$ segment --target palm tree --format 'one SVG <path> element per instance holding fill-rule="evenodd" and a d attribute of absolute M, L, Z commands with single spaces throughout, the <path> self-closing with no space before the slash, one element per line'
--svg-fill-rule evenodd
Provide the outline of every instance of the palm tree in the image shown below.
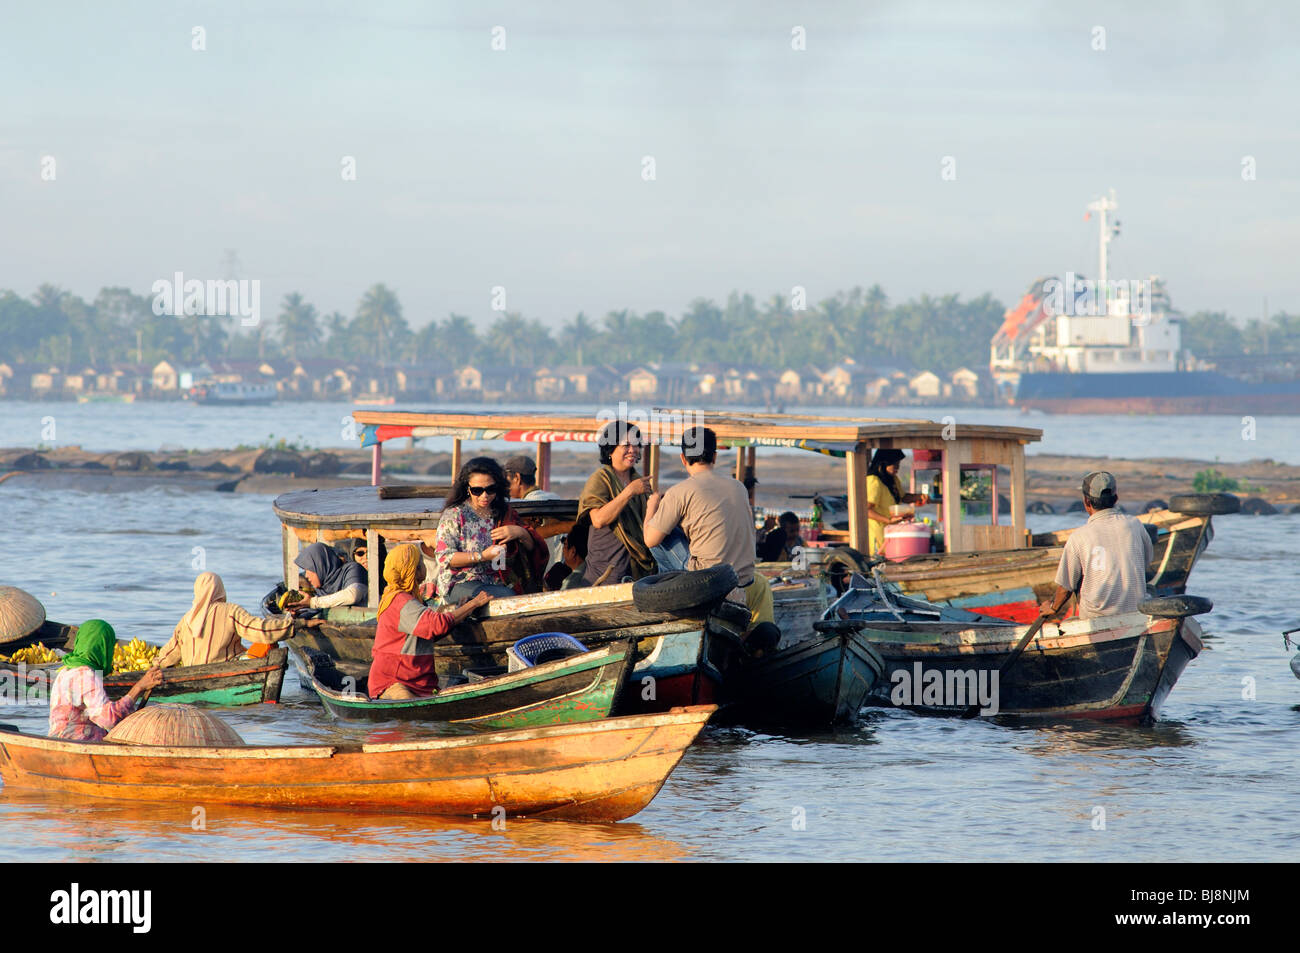
<path fill-rule="evenodd" d="M 528 354 L 527 325 L 519 313 L 507 312 L 491 326 L 489 333 L 490 346 L 494 352 L 503 357 L 510 366 L 518 365 L 520 356 Z"/>
<path fill-rule="evenodd" d="M 389 353 L 400 348 L 410 335 L 409 326 L 403 316 L 400 303 L 395 293 L 380 282 L 372 286 L 364 295 L 359 305 L 354 325 L 355 329 L 368 338 L 371 346 L 367 349 L 382 363 L 387 361 Z"/>
<path fill-rule="evenodd" d="M 599 331 L 583 312 L 579 312 L 573 319 L 562 327 L 560 333 L 560 343 L 567 353 L 572 356 L 577 365 L 584 365 L 584 354 L 587 348 L 596 346 L 600 335 Z"/>
<path fill-rule="evenodd" d="M 305 301 L 300 293 L 294 292 L 285 295 L 278 320 L 278 326 L 281 340 L 288 354 L 296 360 L 300 355 L 300 350 L 309 351 L 320 341 L 321 334 L 317 312 L 313 305 Z"/>

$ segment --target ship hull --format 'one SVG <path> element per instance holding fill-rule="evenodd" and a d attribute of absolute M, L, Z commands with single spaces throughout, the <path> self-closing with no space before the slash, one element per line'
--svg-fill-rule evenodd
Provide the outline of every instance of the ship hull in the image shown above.
<path fill-rule="evenodd" d="M 1096 374 L 1028 373 L 1022 375 L 1014 404 L 1028 410 L 1038 410 L 1053 414 L 1288 415 L 1300 414 L 1300 381 L 1250 383 L 1215 372 Z"/>

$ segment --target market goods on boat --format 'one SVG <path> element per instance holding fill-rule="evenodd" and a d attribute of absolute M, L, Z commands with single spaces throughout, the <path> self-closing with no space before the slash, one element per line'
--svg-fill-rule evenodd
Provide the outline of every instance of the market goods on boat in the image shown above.
<path fill-rule="evenodd" d="M 305 666 L 309 672 L 309 683 L 331 715 L 341 720 L 413 720 L 463 723 L 492 728 L 518 728 L 592 721 L 607 717 L 614 707 L 632 663 L 636 640 L 609 643 L 595 650 L 511 672 L 498 668 L 485 673 L 473 672 L 470 679 L 451 676 L 434 696 L 410 699 L 368 698 L 366 683 L 370 666 L 364 662 L 334 659 L 321 651 L 307 650 L 291 639 L 288 646 L 300 668 Z"/>
<path fill-rule="evenodd" d="M 33 646 L 29 646 L 19 649 L 8 655 L 0 654 L 0 662 L 13 664 L 40 665 L 59 661 L 59 655 L 40 642 Z"/>
<path fill-rule="evenodd" d="M 115 647 L 112 673 L 137 672 L 149 668 L 160 653 L 161 647 L 152 645 L 139 638 L 135 638 L 124 644 L 119 642 Z"/>
<path fill-rule="evenodd" d="M 696 706 L 660 714 L 614 718 L 593 722 L 392 743 L 332 745 L 169 747 L 59 740 L 0 730 L 0 776 L 8 786 L 49 790 L 82 797 L 359 811 L 493 817 L 502 810 L 508 815 L 588 821 L 615 821 L 630 817 L 649 804 L 716 707 Z"/>

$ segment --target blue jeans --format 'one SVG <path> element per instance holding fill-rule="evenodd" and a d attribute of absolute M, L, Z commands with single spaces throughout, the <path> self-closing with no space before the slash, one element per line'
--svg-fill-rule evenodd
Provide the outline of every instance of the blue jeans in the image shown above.
<path fill-rule="evenodd" d="M 659 545 L 653 546 L 650 550 L 656 561 L 659 573 L 686 570 L 690 556 L 689 545 L 683 531 L 678 526 Z"/>

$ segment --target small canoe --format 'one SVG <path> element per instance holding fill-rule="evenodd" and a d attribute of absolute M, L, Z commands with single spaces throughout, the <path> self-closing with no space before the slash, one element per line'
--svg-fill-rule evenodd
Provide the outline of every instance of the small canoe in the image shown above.
<path fill-rule="evenodd" d="M 232 707 L 260 703 L 278 703 L 289 656 L 286 648 L 275 646 L 262 658 L 244 658 L 194 666 L 163 668 L 163 684 L 151 690 L 150 699 L 175 703 L 203 704 Z M 0 685 L 6 677 L 22 688 L 29 700 L 43 702 L 61 663 L 56 662 L 30 666 L 5 662 L 0 664 Z M 104 679 L 105 692 L 114 700 L 123 697 L 142 676 L 142 671 L 109 674 Z"/>
<path fill-rule="evenodd" d="M 596 650 L 509 673 L 448 686 L 431 697 L 405 700 L 367 698 L 367 665 L 360 671 L 355 662 L 337 662 L 320 652 L 309 652 L 291 641 L 290 648 L 295 657 L 295 667 L 309 672 L 309 683 L 330 715 L 344 721 L 418 720 L 463 723 L 490 728 L 521 728 L 599 720 L 609 715 L 622 688 L 636 645 L 629 640 L 608 644 Z"/>
<path fill-rule="evenodd" d="M 756 725 L 822 727 L 854 721 L 886 667 L 882 658 L 852 625 L 818 622 L 815 635 L 731 670 L 725 683 L 727 699 L 733 704 L 724 711 L 727 720 Z"/>
<path fill-rule="evenodd" d="M 7 786 L 41 789 L 74 796 L 137 800 L 480 817 L 538 817 L 588 821 L 615 821 L 630 817 L 650 803 L 716 707 L 698 706 L 655 715 L 614 718 L 589 723 L 375 744 L 171 748 L 60 740 L 0 730 L 0 776 Z"/>

